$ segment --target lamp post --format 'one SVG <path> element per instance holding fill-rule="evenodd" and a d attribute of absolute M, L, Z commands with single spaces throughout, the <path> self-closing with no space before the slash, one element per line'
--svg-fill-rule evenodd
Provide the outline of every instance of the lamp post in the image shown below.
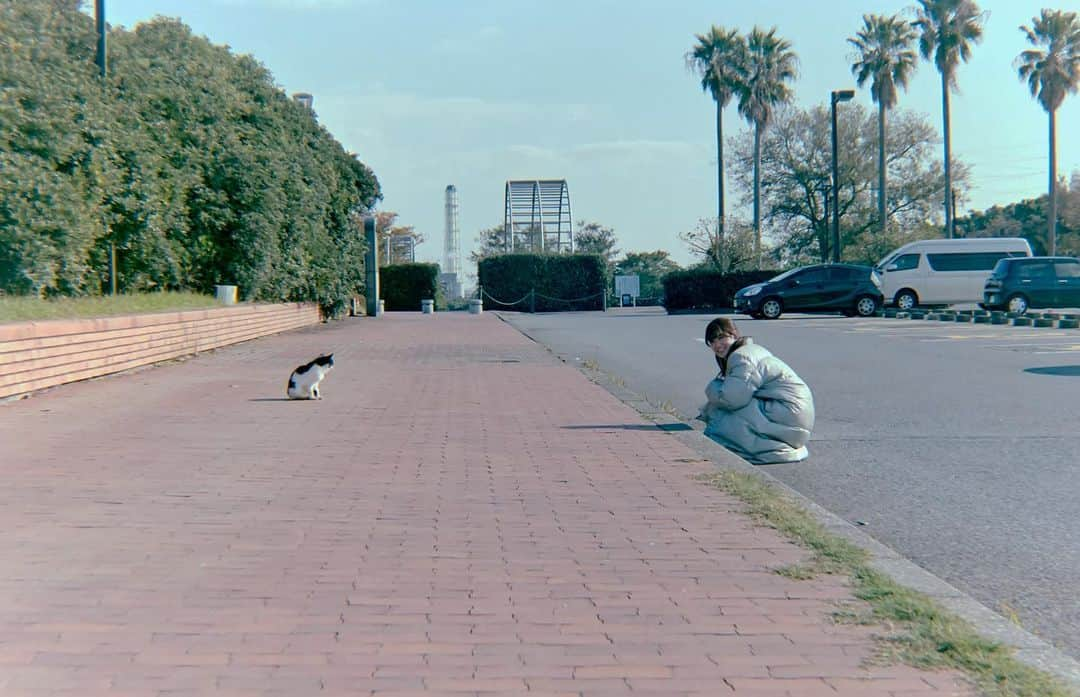
<path fill-rule="evenodd" d="M 836 263 L 840 261 L 839 212 L 838 197 L 838 153 L 837 130 L 837 103 L 851 100 L 854 96 L 854 90 L 847 90 L 835 90 L 831 92 L 831 125 L 832 147 L 832 261 Z"/>
<path fill-rule="evenodd" d="M 107 74 L 107 28 L 105 16 L 105 0 L 95 0 L 95 19 L 97 38 L 95 60 L 103 85 Z M 116 253 L 115 244 L 110 235 L 109 248 L 109 261 L 108 265 L 110 286 L 110 294 L 115 296 L 117 292 L 116 265 Z"/>

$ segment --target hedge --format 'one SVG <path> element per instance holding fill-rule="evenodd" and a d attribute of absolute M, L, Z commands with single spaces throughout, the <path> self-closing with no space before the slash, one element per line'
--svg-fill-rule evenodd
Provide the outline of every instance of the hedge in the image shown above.
<path fill-rule="evenodd" d="M 668 274 L 663 279 L 665 294 L 664 306 L 668 311 L 694 309 L 711 310 L 732 308 L 734 295 L 740 288 L 770 279 L 781 272 L 774 270 L 762 270 L 746 271 L 724 274 L 715 271 L 698 269 L 676 271 Z"/>
<path fill-rule="evenodd" d="M 385 311 L 421 311 L 421 300 L 428 299 L 435 300 L 436 309 L 445 307 L 441 292 L 438 287 L 438 277 L 440 268 L 437 264 L 423 263 L 410 263 L 386 266 L 379 269 L 380 293 L 385 302 Z"/>
<path fill-rule="evenodd" d="M 603 310 L 606 284 L 606 264 L 601 256 L 594 254 L 549 255 L 533 254 L 506 254 L 481 259 L 478 265 L 478 278 L 485 306 L 491 309 L 503 309 L 540 312 L 598 310 Z"/>

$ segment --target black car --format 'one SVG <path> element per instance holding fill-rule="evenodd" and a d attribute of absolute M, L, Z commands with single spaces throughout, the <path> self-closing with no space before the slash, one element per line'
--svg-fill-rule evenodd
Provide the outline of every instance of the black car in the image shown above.
<path fill-rule="evenodd" d="M 1073 257 L 1019 257 L 1002 259 L 996 265 L 985 283 L 982 307 L 986 309 L 1023 313 L 1029 308 L 1047 308 L 1080 307 L 1080 259 Z"/>
<path fill-rule="evenodd" d="M 852 264 L 820 264 L 792 269 L 767 281 L 742 288 L 734 296 L 734 306 L 737 311 L 755 318 L 776 319 L 785 311 L 811 312 L 832 311 L 851 316 L 873 316 L 883 304 L 880 281 L 872 267 Z"/>

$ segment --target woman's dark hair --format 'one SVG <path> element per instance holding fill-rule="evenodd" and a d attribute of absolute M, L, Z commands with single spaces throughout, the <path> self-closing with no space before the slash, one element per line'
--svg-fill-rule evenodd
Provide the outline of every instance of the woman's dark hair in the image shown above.
<path fill-rule="evenodd" d="M 713 320 L 706 326 L 705 340 L 706 344 L 710 344 L 717 338 L 721 336 L 730 336 L 737 339 L 741 337 L 740 333 L 734 322 L 730 319 L 725 317 L 721 317 Z"/>

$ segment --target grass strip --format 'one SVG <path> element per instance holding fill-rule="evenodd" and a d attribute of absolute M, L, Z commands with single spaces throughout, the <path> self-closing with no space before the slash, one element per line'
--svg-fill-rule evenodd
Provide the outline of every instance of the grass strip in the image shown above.
<path fill-rule="evenodd" d="M 806 511 L 761 477 L 741 472 L 724 471 L 697 477 L 702 481 L 730 493 L 744 502 L 753 517 L 810 550 L 813 554 L 806 562 L 777 569 L 779 574 L 796 579 L 808 579 L 821 574 L 845 574 L 851 577 L 854 597 L 866 602 L 862 608 L 843 608 L 834 613 L 837 621 L 879 625 L 883 627 L 878 661 L 898 661 L 924 670 L 957 669 L 963 672 L 985 697 L 1076 697 L 1074 693 L 1058 679 L 1017 660 L 1012 648 L 980 637 L 971 625 L 948 612 L 925 595 L 904 587 L 869 566 L 869 553 L 848 541 L 830 533 Z"/>
<path fill-rule="evenodd" d="M 200 309 L 220 306 L 215 297 L 187 292 L 157 292 L 129 295 L 44 299 L 28 297 L 0 296 L 0 322 L 8 322 L 102 317 L 119 315 Z"/>

